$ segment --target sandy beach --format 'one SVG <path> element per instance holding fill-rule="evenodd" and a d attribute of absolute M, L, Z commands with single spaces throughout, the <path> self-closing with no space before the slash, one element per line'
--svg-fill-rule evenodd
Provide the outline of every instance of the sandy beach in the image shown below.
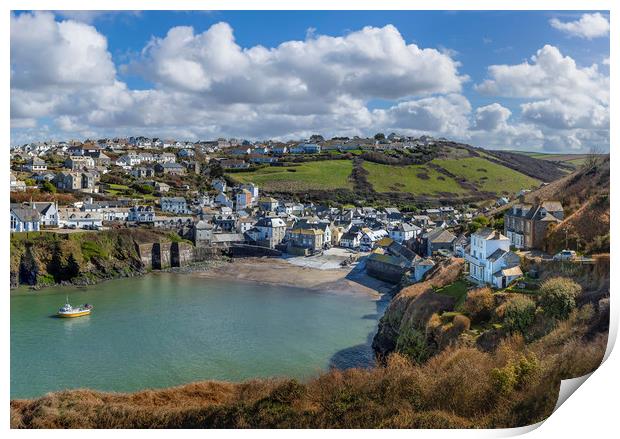
<path fill-rule="evenodd" d="M 191 273 L 192 276 L 207 278 L 228 279 L 282 285 L 335 293 L 369 294 L 379 297 L 392 289 L 392 285 L 370 277 L 364 272 L 351 267 L 323 269 L 298 265 L 293 261 L 275 258 L 245 258 L 235 260 L 204 271 Z"/>

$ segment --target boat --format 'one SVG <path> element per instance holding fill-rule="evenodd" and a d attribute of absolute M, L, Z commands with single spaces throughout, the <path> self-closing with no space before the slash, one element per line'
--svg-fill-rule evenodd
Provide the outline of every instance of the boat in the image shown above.
<path fill-rule="evenodd" d="M 69 303 L 68 296 L 66 302 L 58 311 L 57 314 L 58 317 L 67 318 L 71 318 L 85 316 L 90 314 L 93 307 L 89 304 L 85 304 L 75 307 L 74 307 Z"/>

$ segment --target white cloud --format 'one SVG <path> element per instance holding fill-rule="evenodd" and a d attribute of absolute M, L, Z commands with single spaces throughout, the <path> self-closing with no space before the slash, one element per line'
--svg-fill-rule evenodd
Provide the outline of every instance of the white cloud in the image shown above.
<path fill-rule="evenodd" d="M 604 37 L 609 34 L 610 26 L 608 18 L 599 13 L 595 13 L 591 14 L 587 13 L 581 16 L 577 21 L 563 22 L 556 18 L 552 18 L 549 22 L 551 26 L 571 36 L 575 36 L 580 38 L 591 39 L 599 37 Z"/>
<path fill-rule="evenodd" d="M 466 135 L 469 125 L 469 115 L 471 111 L 471 106 L 469 102 L 464 96 L 457 94 L 451 94 L 444 96 L 432 97 L 402 102 L 386 110 L 374 110 L 375 124 L 385 130 L 397 130 L 401 132 L 414 134 L 423 133 L 436 133 L 447 136 L 462 137 Z"/>
<path fill-rule="evenodd" d="M 511 114 L 510 110 L 497 103 L 494 103 L 486 106 L 477 108 L 475 114 L 475 128 L 480 130 L 489 131 L 493 131 L 498 129 L 501 127 L 506 125 L 507 121 Z"/>
<path fill-rule="evenodd" d="M 514 65 L 495 65 L 488 68 L 489 78 L 474 87 L 481 93 L 492 96 L 514 98 L 526 100 L 521 106 L 521 119 L 538 127 L 551 137 L 567 139 L 566 147 L 584 147 L 573 130 L 609 130 L 609 77 L 600 72 L 596 64 L 589 67 L 579 67 L 572 58 L 565 56 L 554 46 L 546 45 L 533 56 L 530 62 Z"/>
<path fill-rule="evenodd" d="M 498 103 L 491 104 L 477 108 L 474 113 L 474 123 L 470 133 L 470 137 L 473 143 L 486 145 L 486 147 L 502 149 L 536 149 L 542 147 L 544 138 L 542 131 L 532 124 L 522 123 L 510 124 L 509 119 L 511 118 L 512 112 L 507 108 Z"/>
<path fill-rule="evenodd" d="M 340 37 L 311 34 L 303 41 L 286 41 L 273 48 L 258 46 L 243 48 L 236 43 L 231 26 L 221 22 L 198 34 L 190 27 L 174 27 L 162 38 L 153 38 L 135 59 L 121 68 L 155 83 L 153 89 L 132 90 L 119 78 L 105 39 L 92 25 L 72 20 L 56 21 L 52 13 L 22 13 L 11 17 L 11 117 L 13 143 L 35 140 L 37 135 L 71 138 L 90 136 L 143 135 L 200 139 L 227 136 L 251 138 L 301 138 L 317 132 L 327 135 L 368 135 L 382 130 L 414 135 L 427 134 L 449 137 L 483 146 L 506 148 L 550 147 L 564 141 L 578 149 L 595 142 L 609 142 L 609 77 L 599 73 L 597 66 L 581 67 L 554 47 L 545 45 L 528 64 L 491 66 L 487 80 L 474 87 L 483 94 L 523 99 L 521 106 L 506 107 L 498 102 L 472 110 L 469 100 L 462 94 L 463 83 L 468 80 L 449 52 L 407 44 L 395 26 L 367 27 Z M 369 103 L 376 98 L 392 102 L 387 108 L 370 110 Z"/>
<path fill-rule="evenodd" d="M 392 99 L 441 93 L 459 92 L 466 78 L 458 73 L 459 64 L 448 55 L 434 49 L 423 49 L 413 44 L 407 44 L 394 26 L 388 25 L 382 28 L 367 27 L 342 37 L 315 35 L 303 41 L 287 41 L 272 49 L 259 46 L 244 49 L 236 44 L 231 27 L 226 23 L 218 23 L 197 36 L 191 27 L 177 27 L 170 29 L 165 38 L 154 38 L 142 52 L 142 57 L 127 66 L 128 70 L 141 73 L 163 88 L 203 93 L 220 102 L 241 102 L 260 103 L 281 101 L 285 99 L 330 99 L 334 96 L 349 95 L 356 98 L 377 98 Z"/>

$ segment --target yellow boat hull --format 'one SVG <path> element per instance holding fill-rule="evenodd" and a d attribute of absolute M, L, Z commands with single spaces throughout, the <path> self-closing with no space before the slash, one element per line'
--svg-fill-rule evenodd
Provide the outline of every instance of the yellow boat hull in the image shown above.
<path fill-rule="evenodd" d="M 84 310 L 86 311 L 82 311 L 73 313 L 57 313 L 58 317 L 65 318 L 72 318 L 84 316 L 90 314 L 90 310 Z"/>

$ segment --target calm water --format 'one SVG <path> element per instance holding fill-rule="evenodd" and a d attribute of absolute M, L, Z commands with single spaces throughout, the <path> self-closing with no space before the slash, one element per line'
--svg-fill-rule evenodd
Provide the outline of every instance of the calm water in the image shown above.
<path fill-rule="evenodd" d="M 138 278 L 111 281 L 85 289 L 71 288 L 52 288 L 37 293 L 20 291 L 11 295 L 11 398 L 39 396 L 49 391 L 82 387 L 114 391 L 126 391 L 171 386 L 204 379 L 237 380 L 261 376 L 290 376 L 306 378 L 330 367 L 364 366 L 373 363 L 370 342 L 386 303 L 365 295 L 321 293 L 303 289 L 201 279 L 187 275 L 161 273 Z M 95 308 L 92 315 L 74 319 L 60 319 L 51 316 L 64 302 L 67 293 L 72 304 L 93 303 Z"/>

